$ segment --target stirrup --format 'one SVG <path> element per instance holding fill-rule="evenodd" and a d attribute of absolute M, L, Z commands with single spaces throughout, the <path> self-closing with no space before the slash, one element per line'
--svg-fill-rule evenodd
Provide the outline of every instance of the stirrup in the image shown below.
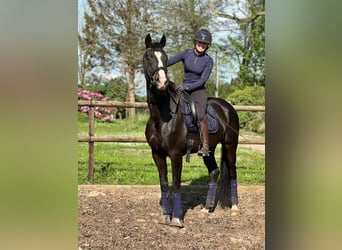
<path fill-rule="evenodd" d="M 208 145 L 204 145 L 198 150 L 197 154 L 200 156 L 204 156 L 203 157 L 209 156 L 210 150 L 209 151 L 209 147 Z"/>

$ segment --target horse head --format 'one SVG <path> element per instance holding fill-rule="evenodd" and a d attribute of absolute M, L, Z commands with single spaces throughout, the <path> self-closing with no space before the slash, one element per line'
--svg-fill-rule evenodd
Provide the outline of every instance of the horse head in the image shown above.
<path fill-rule="evenodd" d="M 145 38 L 145 43 L 146 49 L 145 53 L 143 57 L 143 62 L 144 72 L 147 83 L 147 87 L 150 88 L 154 85 L 158 90 L 163 91 L 167 88 L 168 83 L 167 72 L 167 59 L 168 61 L 167 55 L 163 49 L 166 43 L 166 38 L 164 34 L 159 43 L 152 43 L 152 39 L 149 33 Z"/>

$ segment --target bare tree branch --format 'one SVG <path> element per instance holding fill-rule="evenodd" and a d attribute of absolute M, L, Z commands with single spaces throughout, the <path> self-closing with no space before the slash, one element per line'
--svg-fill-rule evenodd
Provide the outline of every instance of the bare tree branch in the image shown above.
<path fill-rule="evenodd" d="M 216 11 L 213 11 L 214 15 L 219 17 L 223 17 L 226 18 L 231 19 L 238 22 L 244 22 L 249 23 L 247 22 L 252 22 L 257 18 L 261 16 L 265 16 L 265 12 L 264 11 L 256 13 L 255 15 L 249 16 L 245 18 L 240 18 L 233 15 L 228 14 L 224 13 L 220 13 Z"/>
<path fill-rule="evenodd" d="M 208 0 L 208 3 L 213 14 L 217 17 L 221 17 L 233 20 L 237 22 L 241 23 L 245 22 L 246 23 L 252 22 L 257 18 L 261 16 L 265 16 L 265 11 L 262 11 L 258 12 L 254 15 L 248 16 L 244 18 L 240 18 L 234 15 L 227 14 L 225 13 L 221 13 L 216 10 L 213 3 L 212 4 L 211 0 Z"/>

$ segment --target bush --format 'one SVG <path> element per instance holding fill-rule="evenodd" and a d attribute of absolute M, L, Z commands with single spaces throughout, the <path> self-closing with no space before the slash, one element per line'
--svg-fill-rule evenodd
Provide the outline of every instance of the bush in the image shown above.
<path fill-rule="evenodd" d="M 96 118 L 97 118 L 101 121 L 111 121 L 115 119 L 114 113 L 114 109 L 113 108 L 103 107 L 95 107 L 94 113 L 95 117 Z M 78 92 L 78 99 L 81 100 L 99 100 L 104 101 L 109 100 L 109 97 L 106 97 L 99 93 L 86 90 L 82 90 Z M 79 111 L 83 113 L 88 113 L 88 112 L 90 108 L 89 106 L 81 106 L 80 108 L 79 106 Z"/>
<path fill-rule="evenodd" d="M 261 86 L 247 86 L 246 88 L 240 89 L 235 90 L 232 94 L 228 95 L 226 99 L 228 101 L 234 105 L 265 105 L 265 87 Z M 265 128 L 265 112 L 249 112 L 244 111 L 242 112 L 238 112 L 240 123 L 240 128 L 243 129 L 250 130 L 254 132 L 264 132 Z"/>

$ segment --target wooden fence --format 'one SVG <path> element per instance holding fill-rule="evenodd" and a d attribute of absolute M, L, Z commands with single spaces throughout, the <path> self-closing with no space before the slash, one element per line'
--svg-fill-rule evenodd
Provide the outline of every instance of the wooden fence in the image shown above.
<path fill-rule="evenodd" d="M 133 137 L 111 136 L 95 136 L 94 131 L 94 112 L 95 106 L 102 107 L 111 107 L 134 108 L 148 108 L 147 103 L 132 103 L 113 101 L 105 101 L 83 100 L 78 100 L 78 106 L 89 106 L 88 116 L 89 118 L 89 127 L 88 136 L 78 136 L 78 142 L 88 142 L 89 144 L 88 172 L 88 181 L 93 183 L 94 165 L 94 142 L 120 142 L 124 143 L 131 142 L 142 143 L 146 143 L 146 137 Z M 237 105 L 233 107 L 238 111 L 244 111 L 265 112 L 265 106 L 239 106 Z M 244 137 L 240 137 L 239 144 L 265 144 L 264 139 L 247 139 Z"/>

